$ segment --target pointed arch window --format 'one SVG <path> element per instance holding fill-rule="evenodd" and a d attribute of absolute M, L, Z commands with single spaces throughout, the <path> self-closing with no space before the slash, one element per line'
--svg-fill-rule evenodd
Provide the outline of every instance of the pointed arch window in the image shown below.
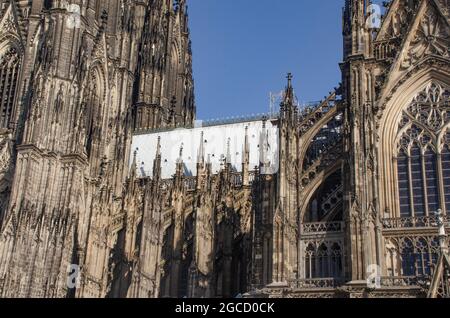
<path fill-rule="evenodd" d="M 336 242 L 323 242 L 318 246 L 314 243 L 309 243 L 305 250 L 305 278 L 308 279 L 331 278 L 337 279 L 342 277 L 342 252 L 341 245 Z"/>
<path fill-rule="evenodd" d="M 446 210 L 448 214 L 450 211 L 450 144 L 449 146 L 448 144 L 444 146 L 442 154 L 442 162 L 443 182 L 444 188 L 445 202 Z M 450 134 L 448 134 L 449 138 L 449 142 L 450 140 Z"/>
<path fill-rule="evenodd" d="M 402 238 L 398 241 L 401 269 L 401 276 L 418 276 L 420 277 L 433 275 L 434 266 L 437 262 L 439 253 L 439 243 L 437 238 L 431 237 L 412 236 L 410 237 Z"/>
<path fill-rule="evenodd" d="M 397 165 L 397 178 L 399 205 L 399 213 L 401 217 L 412 217 L 419 218 L 425 216 L 433 215 L 437 210 L 442 209 L 449 213 L 450 209 L 450 152 L 449 145 L 445 143 L 448 138 L 441 138 L 443 133 L 450 125 L 450 98 L 449 89 L 437 83 L 430 83 L 425 89 L 416 95 L 403 113 L 402 119 L 399 125 L 399 130 L 396 161 Z M 420 222 L 415 225 L 420 226 Z"/>
<path fill-rule="evenodd" d="M 327 245 L 323 244 L 319 247 L 318 252 L 318 258 L 319 266 L 318 277 L 320 277 L 325 278 L 330 277 L 329 272 L 329 257 Z"/>
<path fill-rule="evenodd" d="M 402 263 L 402 268 L 403 276 L 413 276 L 416 274 L 415 269 L 414 252 L 413 243 L 408 239 L 406 240 L 405 240 L 401 255 Z"/>
<path fill-rule="evenodd" d="M 10 47 L 4 54 L 0 56 L 0 128 L 9 128 L 11 121 L 14 104 L 16 97 L 16 92 L 18 84 L 19 74 L 21 62 L 21 58 L 18 50 L 14 47 Z"/>
<path fill-rule="evenodd" d="M 409 216 L 411 209 L 411 195 L 409 185 L 409 161 L 407 153 L 403 150 L 401 150 L 397 159 L 398 165 L 398 176 L 399 190 L 400 210 L 400 214 L 403 218 Z"/>
<path fill-rule="evenodd" d="M 419 145 L 414 144 L 410 151 L 411 155 L 410 159 L 411 179 L 412 190 L 414 211 L 414 216 L 421 216 L 425 215 L 426 207 L 425 208 L 424 183 L 424 173 L 422 163 L 422 151 Z"/>
<path fill-rule="evenodd" d="M 438 179 L 437 170 L 438 172 L 437 163 L 437 157 L 435 152 L 430 148 L 428 148 L 425 153 L 424 158 L 425 163 L 426 187 L 427 198 L 428 206 L 428 210 L 431 215 L 433 213 L 440 209 L 439 198 Z"/>
<path fill-rule="evenodd" d="M 306 250 L 305 257 L 305 276 L 308 280 L 315 277 L 315 264 L 316 260 L 315 253 L 315 247 L 311 244 L 309 244 Z"/>
<path fill-rule="evenodd" d="M 340 278 L 342 275 L 342 256 L 341 247 L 336 243 L 335 242 L 331 248 L 331 274 L 330 276 L 334 278 Z"/>

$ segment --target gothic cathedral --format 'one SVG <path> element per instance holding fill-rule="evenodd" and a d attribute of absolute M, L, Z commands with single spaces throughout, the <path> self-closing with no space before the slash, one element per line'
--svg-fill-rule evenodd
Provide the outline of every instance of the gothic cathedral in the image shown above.
<path fill-rule="evenodd" d="M 450 295 L 450 267 L 446 234 L 450 229 L 450 99 L 450 0 L 386 0 L 380 28 L 371 25 L 372 6 L 369 0 L 345 0 L 343 15 L 343 41 L 342 82 L 321 101 L 304 106 L 297 105 L 290 73 L 279 109 L 266 115 L 203 123 L 196 120 L 191 47 L 186 0 L 0 0 L 0 297 L 90 297 L 94 298 L 213 297 L 444 297 Z"/>

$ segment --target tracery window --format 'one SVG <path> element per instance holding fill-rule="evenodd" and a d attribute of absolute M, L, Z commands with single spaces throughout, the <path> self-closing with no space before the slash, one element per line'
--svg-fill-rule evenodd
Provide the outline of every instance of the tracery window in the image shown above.
<path fill-rule="evenodd" d="M 305 279 L 331 278 L 341 278 L 342 274 L 342 252 L 340 244 L 336 242 L 325 242 L 321 243 L 309 243 L 306 248 L 305 253 Z"/>
<path fill-rule="evenodd" d="M 403 276 L 414 276 L 415 274 L 414 255 L 414 251 L 413 244 L 410 239 L 406 239 L 403 243 L 401 253 L 402 269 Z"/>
<path fill-rule="evenodd" d="M 342 254 L 341 247 L 336 243 L 335 242 L 331 248 L 331 276 L 335 278 L 341 277 L 342 273 Z"/>
<path fill-rule="evenodd" d="M 318 265 L 319 270 L 317 274 L 318 277 L 322 277 L 327 278 L 325 277 L 330 277 L 329 272 L 329 255 L 327 246 L 325 244 L 321 244 L 318 250 Z"/>
<path fill-rule="evenodd" d="M 21 62 L 20 56 L 16 48 L 10 47 L 0 58 L 0 128 L 7 128 L 10 124 L 13 109 L 15 98 L 18 81 Z"/>
<path fill-rule="evenodd" d="M 434 266 L 437 262 L 439 251 L 439 243 L 437 237 L 427 236 L 413 236 L 409 237 L 404 237 L 390 238 L 388 242 L 392 248 L 390 250 L 390 256 L 388 272 L 392 275 L 407 277 L 415 277 L 432 276 Z"/>
<path fill-rule="evenodd" d="M 446 144 L 448 145 L 445 145 L 442 154 L 442 161 L 443 181 L 445 197 L 445 204 L 447 213 L 450 212 L 450 145 Z M 450 142 L 450 134 L 447 134 L 449 140 Z"/>
<path fill-rule="evenodd" d="M 305 277 L 309 279 L 310 278 L 314 278 L 316 270 L 315 269 L 315 261 L 316 263 L 315 256 L 315 248 L 313 244 L 309 244 L 306 250 L 305 257 Z"/>
<path fill-rule="evenodd" d="M 450 152 L 448 142 L 449 137 L 447 131 L 450 127 L 450 97 L 449 89 L 435 83 L 431 83 L 421 92 L 417 94 L 404 112 L 399 127 L 397 160 L 397 167 L 399 210 L 401 217 L 420 217 L 432 215 L 439 209 L 445 209 L 450 213 Z"/>

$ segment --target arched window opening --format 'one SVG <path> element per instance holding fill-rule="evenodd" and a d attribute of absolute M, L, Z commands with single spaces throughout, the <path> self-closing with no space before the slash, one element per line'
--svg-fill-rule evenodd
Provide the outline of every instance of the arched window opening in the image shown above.
<path fill-rule="evenodd" d="M 439 243 L 437 238 L 433 237 L 420 237 L 422 236 L 415 237 L 413 236 L 409 238 L 401 239 L 400 240 L 401 272 L 401 276 L 416 276 L 420 277 L 427 276 L 431 276 L 433 273 L 436 262 L 437 263 L 439 252 Z"/>
<path fill-rule="evenodd" d="M 326 278 L 330 277 L 329 268 L 329 258 L 327 245 L 323 244 L 319 247 L 318 252 L 318 256 L 319 268 L 318 277 L 322 278 Z"/>
<path fill-rule="evenodd" d="M 341 247 L 336 243 L 332 245 L 331 252 L 331 274 L 330 276 L 334 278 L 340 278 L 342 275 L 342 258 Z"/>
<path fill-rule="evenodd" d="M 15 47 L 10 47 L 0 58 L 0 128 L 9 128 L 16 95 L 16 90 L 17 90 L 21 60 L 20 55 Z"/>
<path fill-rule="evenodd" d="M 304 218 L 304 223 L 319 222 L 329 222 L 342 221 L 343 217 L 343 191 L 341 171 L 340 169 L 327 178 L 318 189 L 310 200 Z"/>
<path fill-rule="evenodd" d="M 442 153 L 442 163 L 443 181 L 444 187 L 445 201 L 445 205 L 447 214 L 449 214 L 450 212 L 450 147 L 449 145 L 445 145 L 445 146 Z M 449 141 L 450 139 L 450 133 L 449 135 Z"/>
<path fill-rule="evenodd" d="M 401 276 L 427 277 L 432 276 L 439 257 L 439 242 L 437 238 L 428 236 L 424 237 L 420 236 L 411 236 L 406 238 L 399 238 L 398 242 L 401 264 Z M 392 266 L 395 266 L 396 261 L 392 258 Z M 390 272 L 393 274 L 398 271 L 394 270 Z M 398 245 L 394 241 L 393 245 Z"/>
<path fill-rule="evenodd" d="M 442 145 L 439 136 L 441 132 L 450 122 L 450 98 L 449 90 L 436 83 L 431 83 L 422 91 L 415 96 L 404 112 L 399 127 L 397 162 L 397 177 L 399 205 L 399 215 L 404 218 L 416 218 L 411 225 L 424 226 L 423 217 L 432 216 L 440 209 L 446 209 L 447 214 L 450 210 L 450 151 L 448 145 Z M 443 138 L 445 143 L 448 138 Z M 442 174 L 439 173 L 442 168 Z M 439 180 L 441 175 L 443 179 Z"/>
<path fill-rule="evenodd" d="M 425 216 L 425 209 L 424 186 L 424 176 L 422 166 L 422 156 L 420 147 L 415 143 L 411 149 L 411 179 L 413 194 L 414 202 L 413 200 L 414 208 L 414 216 Z"/>
<path fill-rule="evenodd" d="M 315 136 L 306 152 L 305 158 L 303 164 L 303 169 L 308 169 L 315 161 L 319 160 L 323 153 L 324 153 L 340 142 L 342 139 L 342 133 L 343 117 L 342 115 L 338 115 L 325 125 Z"/>
<path fill-rule="evenodd" d="M 315 271 L 316 273 L 315 266 L 316 259 L 315 256 L 315 249 L 313 245 L 311 244 L 310 243 L 306 249 L 305 258 L 305 276 L 307 279 L 311 279 L 315 277 Z"/>
<path fill-rule="evenodd" d="M 440 209 L 439 197 L 438 183 L 437 164 L 437 157 L 433 150 L 429 149 L 425 152 L 424 160 L 425 162 L 426 188 L 429 214 L 433 214 Z"/>
<path fill-rule="evenodd" d="M 415 258 L 417 270 L 417 274 L 420 275 L 429 275 L 430 273 L 430 261 L 431 261 L 429 257 L 430 255 L 428 250 L 428 246 L 427 242 L 423 239 L 419 239 L 418 242 L 417 246 L 417 250 L 415 254 Z"/>
<path fill-rule="evenodd" d="M 414 276 L 416 275 L 415 268 L 414 252 L 413 243 L 409 240 L 405 240 L 401 255 L 402 261 L 402 270 L 403 276 Z"/>
<path fill-rule="evenodd" d="M 435 265 L 437 264 L 440 253 L 440 246 L 439 239 L 435 237 L 435 238 L 432 239 L 431 242 L 429 249 L 430 258 L 431 262 L 430 267 L 430 275 L 433 275 L 434 273 Z"/>
<path fill-rule="evenodd" d="M 343 273 L 342 258 L 342 249 L 339 243 L 335 242 L 323 242 L 317 247 L 316 243 L 309 243 L 306 247 L 304 254 L 305 266 L 305 279 L 337 279 L 341 278 Z"/>
<path fill-rule="evenodd" d="M 411 207 L 411 200 L 409 182 L 409 160 L 407 154 L 402 150 L 401 150 L 397 160 L 398 166 L 397 170 L 398 170 L 399 195 L 400 205 L 400 214 L 402 217 L 406 217 L 410 215 Z"/>

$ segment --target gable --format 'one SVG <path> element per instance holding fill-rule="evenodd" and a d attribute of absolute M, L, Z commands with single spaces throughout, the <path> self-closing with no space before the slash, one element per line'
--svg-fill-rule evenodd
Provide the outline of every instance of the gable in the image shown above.
<path fill-rule="evenodd" d="M 386 72 L 386 81 L 383 87 L 384 94 L 388 94 L 401 77 L 402 78 L 429 58 L 444 60 L 449 58 L 449 49 L 450 45 L 449 38 L 449 25 L 446 18 L 436 4 L 435 0 L 422 0 L 413 21 L 410 22 L 405 32 L 404 36 L 400 37 L 401 41 L 398 49 L 393 57 L 393 61 Z"/>
<path fill-rule="evenodd" d="M 406 69 L 416 64 L 427 55 L 434 55 L 446 58 L 448 58 L 450 49 L 449 30 L 449 26 L 445 18 L 434 4 L 432 1 L 424 1 L 424 5 L 421 9 L 408 38 L 409 40 L 404 47 L 401 58 L 400 69 Z"/>
<path fill-rule="evenodd" d="M 15 10 L 13 2 L 10 2 L 9 6 L 5 10 L 3 15 L 0 20 L 0 44 L 5 37 L 11 37 L 11 36 L 20 40 L 22 39 L 21 35 L 20 26 L 19 26 L 17 14 Z"/>

